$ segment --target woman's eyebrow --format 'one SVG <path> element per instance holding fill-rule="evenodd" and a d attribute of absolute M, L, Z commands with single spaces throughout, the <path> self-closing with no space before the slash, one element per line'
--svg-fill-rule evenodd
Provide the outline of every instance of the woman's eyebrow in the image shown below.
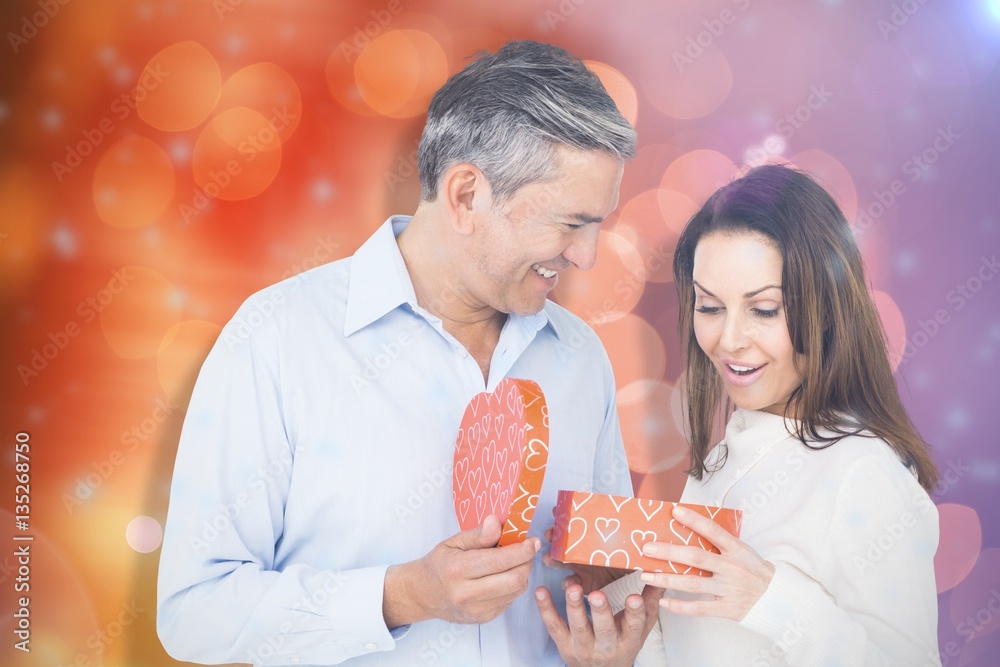
<path fill-rule="evenodd" d="M 751 298 L 768 289 L 776 288 L 781 290 L 781 285 L 768 285 L 744 294 L 744 298 Z M 714 298 L 718 298 L 718 297 L 706 289 L 696 281 L 693 281 L 693 284 L 703 291 L 707 295 Z"/>

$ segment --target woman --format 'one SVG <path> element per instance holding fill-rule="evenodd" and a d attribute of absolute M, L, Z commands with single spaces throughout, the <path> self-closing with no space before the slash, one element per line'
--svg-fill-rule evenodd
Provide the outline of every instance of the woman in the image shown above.
<path fill-rule="evenodd" d="M 938 478 L 926 444 L 915 431 L 899 399 L 880 322 L 868 291 L 861 258 L 848 224 L 832 197 L 809 177 L 790 168 L 768 164 L 717 191 L 689 223 L 678 242 L 674 262 L 682 338 L 687 341 L 686 395 L 691 447 L 689 476 L 681 502 L 739 508 L 744 512 L 740 540 L 693 512 L 674 516 L 720 548 L 718 556 L 693 547 L 654 543 L 645 546 L 646 555 L 713 572 L 713 576 L 641 573 L 642 582 L 665 590 L 658 619 L 636 660 L 636 665 L 940 665 L 936 644 L 937 616 L 933 561 L 938 539 L 937 511 L 927 494 Z M 593 628 L 581 626 L 579 582 L 568 586 L 569 634 L 553 622 L 548 600 L 539 591 L 539 607 L 568 664 L 631 664 L 635 632 L 615 625 L 617 643 L 608 641 L 610 610 L 598 591 Z M 635 588 L 635 573 L 605 588 L 611 607 L 616 609 Z M 711 447 L 713 424 L 732 411 L 722 443 Z M 640 607 L 633 596 L 626 614 L 634 626 Z M 600 650 L 586 640 L 586 633 L 606 637 Z"/>

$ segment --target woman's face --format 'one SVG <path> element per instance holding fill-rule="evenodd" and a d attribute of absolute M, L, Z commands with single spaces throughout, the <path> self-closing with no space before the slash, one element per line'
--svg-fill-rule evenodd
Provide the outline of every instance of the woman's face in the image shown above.
<path fill-rule="evenodd" d="M 738 408 L 782 414 L 791 394 L 801 383 L 804 358 L 794 352 L 788 331 L 782 294 L 782 257 L 775 244 L 767 237 L 754 233 L 731 234 L 716 232 L 702 237 L 695 249 L 693 273 L 695 295 L 694 330 L 698 344 L 715 366 L 731 399 Z"/>

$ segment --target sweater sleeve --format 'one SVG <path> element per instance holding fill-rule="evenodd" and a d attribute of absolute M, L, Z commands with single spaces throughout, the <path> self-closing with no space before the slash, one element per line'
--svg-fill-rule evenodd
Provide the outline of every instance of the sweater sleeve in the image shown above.
<path fill-rule="evenodd" d="M 775 562 L 775 574 L 766 591 L 740 623 L 772 640 L 776 651 L 787 664 L 802 667 L 826 665 L 833 655 L 842 667 L 878 667 L 894 665 L 941 665 L 936 645 L 937 606 L 933 559 L 938 544 L 938 517 L 935 505 L 902 464 L 875 454 L 856 461 L 845 475 L 835 505 L 821 563 L 822 584 L 789 563 Z"/>

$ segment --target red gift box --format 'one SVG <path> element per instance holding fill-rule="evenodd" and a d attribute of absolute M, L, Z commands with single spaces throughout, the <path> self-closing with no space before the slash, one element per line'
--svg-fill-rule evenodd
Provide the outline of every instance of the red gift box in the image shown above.
<path fill-rule="evenodd" d="M 493 392 L 477 394 L 468 404 L 457 436 L 453 470 L 453 500 L 460 528 L 465 531 L 480 525 L 487 515 L 494 514 L 504 523 L 499 546 L 525 541 L 533 517 L 547 464 L 549 427 L 547 407 L 543 393 L 537 383 L 529 380 L 507 378 L 500 382 Z"/>
<path fill-rule="evenodd" d="M 693 567 L 648 557 L 642 554 L 642 545 L 651 541 L 696 546 L 714 553 L 720 553 L 714 545 L 673 518 L 673 510 L 677 503 L 575 491 L 559 490 L 555 512 L 555 524 L 550 556 L 562 562 L 627 569 L 707 576 L 712 574 Z M 734 536 L 739 537 L 742 512 L 738 510 L 683 503 L 679 505 L 713 520 Z"/>

